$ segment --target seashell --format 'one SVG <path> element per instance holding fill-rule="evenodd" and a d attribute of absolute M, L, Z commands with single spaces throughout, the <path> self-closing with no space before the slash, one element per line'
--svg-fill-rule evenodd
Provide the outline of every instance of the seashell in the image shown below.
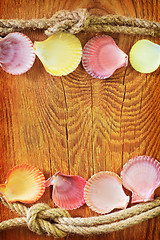
<path fill-rule="evenodd" d="M 132 67 L 137 71 L 143 73 L 149 73 L 153 72 L 159 67 L 160 63 L 160 45 L 154 43 L 148 40 L 143 39 L 138 41 L 132 46 L 129 56 Z"/>
<path fill-rule="evenodd" d="M 28 37 L 21 33 L 15 32 L 9 34 L 5 37 L 4 38 L 0 38 L 0 66 L 7 72 L 14 75 L 19 75 L 24 73 L 28 71 L 32 66 L 35 60 L 35 55 L 32 42 L 31 41 Z"/>
<path fill-rule="evenodd" d="M 67 175 L 65 175 L 60 172 L 59 172 L 47 180 L 46 181 L 44 184 L 45 187 L 50 187 L 48 186 L 53 185 L 52 199 L 57 206 L 65 209 L 70 210 L 78 208 L 84 204 L 85 203 L 84 198 L 84 189 L 86 182 L 87 181 L 83 178 L 79 176 Z"/>
<path fill-rule="evenodd" d="M 86 184 L 84 191 L 84 198 L 87 205 L 94 211 L 98 213 L 104 214 L 112 211 L 113 209 L 126 208 L 128 204 L 129 200 L 129 196 L 126 196 L 122 188 L 121 178 L 116 174 L 112 172 L 107 171 L 103 171 L 93 175 L 88 181 Z"/>
<path fill-rule="evenodd" d="M 8 202 L 14 202 L 18 201 L 24 203 L 32 203 L 38 200 L 43 194 L 45 190 L 44 183 L 45 179 L 43 174 L 36 168 L 32 166 L 26 164 L 22 164 L 13 168 L 8 174 L 7 179 L 5 184 L 0 184 L 0 192 L 5 198 Z"/>
<path fill-rule="evenodd" d="M 117 69 L 128 65 L 128 56 L 116 45 L 112 37 L 105 35 L 101 35 L 103 36 L 97 36 L 88 41 L 84 47 L 82 57 L 82 63 L 84 68 L 89 74 L 95 78 L 106 79 L 104 78 L 109 78 L 114 72 Z"/>
<path fill-rule="evenodd" d="M 160 163 L 156 160 L 152 158 L 149 156 L 137 156 L 137 157 L 130 159 L 123 167 L 121 174 L 122 182 L 125 188 L 129 189 L 132 193 L 132 203 L 140 202 L 144 202 L 148 201 L 153 200 L 154 194 L 155 189 L 159 187 L 160 185 Z"/>
<path fill-rule="evenodd" d="M 46 71 L 55 76 L 61 76 L 66 75 L 74 71 L 80 63 L 82 54 L 82 47 L 80 42 L 78 38 L 70 33 L 66 33 L 62 32 L 63 33 L 56 33 L 47 39 L 43 41 L 39 42 L 38 41 L 34 42 L 34 49 L 36 54 L 39 58 L 43 64 L 46 70 Z"/>

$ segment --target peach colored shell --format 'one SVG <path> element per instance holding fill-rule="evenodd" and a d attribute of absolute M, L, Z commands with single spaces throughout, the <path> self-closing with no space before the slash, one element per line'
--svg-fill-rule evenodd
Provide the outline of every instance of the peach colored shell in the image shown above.
<path fill-rule="evenodd" d="M 103 171 L 93 175 L 88 181 L 86 184 L 84 192 L 84 198 L 87 205 L 94 211 L 98 213 L 104 214 L 109 212 L 116 208 L 126 208 L 128 204 L 129 200 L 129 197 L 125 195 L 125 194 L 122 188 L 122 182 L 119 176 L 116 174 L 112 172 L 107 171 Z"/>

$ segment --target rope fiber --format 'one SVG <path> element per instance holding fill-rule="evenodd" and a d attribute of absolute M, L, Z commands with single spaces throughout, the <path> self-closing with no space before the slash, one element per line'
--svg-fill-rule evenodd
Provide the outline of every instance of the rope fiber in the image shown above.
<path fill-rule="evenodd" d="M 95 217 L 81 218 L 82 217 L 72 218 L 66 210 L 58 208 L 50 208 L 47 204 L 41 203 L 36 204 L 28 208 L 24 205 L 19 203 L 8 203 L 0 196 L 0 201 L 7 207 L 21 215 L 22 217 L 7 220 L 0 223 L 0 231 L 20 226 L 26 226 L 32 231 L 38 234 L 44 234 L 58 238 L 62 238 L 70 234 L 77 234 L 85 236 L 95 234 L 104 234 L 125 229 L 126 228 L 133 226 L 147 220 L 151 219 L 160 215 L 160 198 L 158 198 L 153 201 L 145 203 L 138 204 L 129 208 L 112 213 Z"/>
<path fill-rule="evenodd" d="M 45 30 L 45 34 L 48 36 L 52 35 L 53 33 L 62 31 L 69 32 L 75 34 L 81 31 L 107 32 L 114 33 L 121 33 L 133 35 L 141 35 L 160 36 L 160 22 L 149 21 L 144 19 L 132 18 L 124 16 L 113 15 L 99 16 L 92 15 L 85 9 L 78 9 L 71 12 L 67 10 L 63 10 L 59 11 L 53 15 L 50 19 L 42 18 L 44 19 L 33 19 L 29 20 L 15 19 L 0 19 L 0 36 L 4 36 L 9 33 L 18 31 L 22 31 L 26 29 L 30 29 L 34 30 L 38 29 Z"/>

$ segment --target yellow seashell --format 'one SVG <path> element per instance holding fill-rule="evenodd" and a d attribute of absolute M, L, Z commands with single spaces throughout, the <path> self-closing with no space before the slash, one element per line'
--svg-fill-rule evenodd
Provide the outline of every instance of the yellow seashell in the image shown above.
<path fill-rule="evenodd" d="M 34 49 L 36 54 L 39 58 L 43 64 L 46 70 L 46 71 L 55 76 L 59 76 L 66 75 L 74 71 L 80 63 L 82 54 L 82 47 L 80 42 L 78 38 L 75 36 L 69 33 L 65 33 L 61 32 L 63 33 L 57 33 L 45 40 L 40 42 L 34 42 Z"/>
<path fill-rule="evenodd" d="M 148 40 L 140 40 L 136 42 L 131 49 L 129 57 L 130 58 L 130 62 L 133 68 L 137 71 L 143 73 L 150 73 L 154 71 L 159 67 L 160 63 L 160 45 L 154 43 Z"/>

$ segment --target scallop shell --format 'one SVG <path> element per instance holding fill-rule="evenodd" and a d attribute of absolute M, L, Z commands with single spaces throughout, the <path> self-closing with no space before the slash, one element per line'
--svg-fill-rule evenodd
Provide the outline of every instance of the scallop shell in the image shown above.
<path fill-rule="evenodd" d="M 160 163 L 156 160 L 152 158 L 149 156 L 137 156 L 137 157 L 130 159 L 123 167 L 121 174 L 122 182 L 125 188 L 129 189 L 132 193 L 132 203 L 139 202 L 144 202 L 152 200 L 154 196 L 154 192 L 156 188 L 160 186 Z"/>
<path fill-rule="evenodd" d="M 0 184 L 0 192 L 5 198 L 8 202 L 14 202 L 18 201 L 24 203 L 32 203 L 38 200 L 43 194 L 45 190 L 44 183 L 45 179 L 43 174 L 36 168 L 32 166 L 26 164 L 22 164 L 13 168 L 8 174 L 6 183 L 4 184 Z"/>
<path fill-rule="evenodd" d="M 138 40 L 132 47 L 129 56 L 132 67 L 137 71 L 143 73 L 150 73 L 154 71 L 159 67 L 160 63 L 160 45 L 154 43 L 148 40 Z"/>
<path fill-rule="evenodd" d="M 66 75 L 74 71 L 80 63 L 82 54 L 82 47 L 80 42 L 78 38 L 70 33 L 66 33 L 62 32 L 63 33 L 56 33 L 44 41 L 38 42 L 34 42 L 34 47 L 36 55 L 37 55 L 43 64 L 46 70 L 46 71 L 55 76 L 59 76 Z"/>
<path fill-rule="evenodd" d="M 14 75 L 19 75 L 24 73 L 28 71 L 32 66 L 35 60 L 35 55 L 32 42 L 31 41 L 28 37 L 21 33 L 16 32 L 8 34 L 5 38 L 0 38 L 0 66 L 7 72 Z"/>
<path fill-rule="evenodd" d="M 84 196 L 86 204 L 94 211 L 98 213 L 104 214 L 110 212 L 114 209 L 117 208 L 117 209 L 122 208 L 126 208 L 128 204 L 129 200 L 129 196 L 126 196 L 122 188 L 121 178 L 116 174 L 112 172 L 104 171 L 103 171 L 93 175 L 88 181 L 86 184 L 84 192 Z"/>
<path fill-rule="evenodd" d="M 128 56 L 116 45 L 112 37 L 105 35 L 101 35 L 103 36 L 97 36 L 88 41 L 84 47 L 82 57 L 82 63 L 84 68 L 89 74 L 95 78 L 106 79 L 104 78 L 109 78 L 114 72 L 117 69 L 128 65 Z"/>
<path fill-rule="evenodd" d="M 52 199 L 57 206 L 65 209 L 70 210 L 78 208 L 84 204 L 85 203 L 84 198 L 84 189 L 86 182 L 87 181 L 83 178 L 79 176 L 75 176 L 71 175 L 72 176 L 61 174 L 63 173 L 59 172 L 50 178 L 44 183 L 45 187 L 47 187 L 51 185 L 53 185 Z"/>

